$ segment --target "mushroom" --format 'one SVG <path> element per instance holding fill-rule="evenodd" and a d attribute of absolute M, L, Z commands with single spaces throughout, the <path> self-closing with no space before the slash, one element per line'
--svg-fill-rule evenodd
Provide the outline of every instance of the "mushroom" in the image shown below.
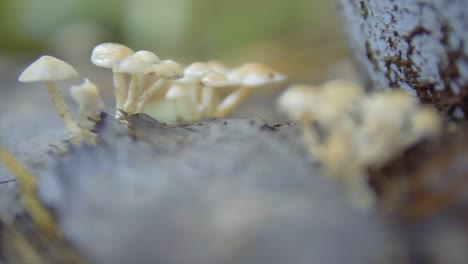
<path fill-rule="evenodd" d="M 164 60 L 157 64 L 153 65 L 153 71 L 158 78 L 159 79 L 150 86 L 139 96 L 136 108 L 136 113 L 141 112 L 148 99 L 152 96 L 163 87 L 167 79 L 176 79 L 181 78 L 183 74 L 182 67 L 176 62 L 172 60 Z"/>
<path fill-rule="evenodd" d="M 224 117 L 230 113 L 236 106 L 240 104 L 243 99 L 247 97 L 254 87 L 258 87 L 267 84 L 284 80 L 285 76 L 275 71 L 263 64 L 257 63 L 246 63 L 230 71 L 227 76 L 232 85 L 241 85 L 238 89 L 229 95 L 219 104 L 215 113 L 215 116 Z"/>
<path fill-rule="evenodd" d="M 78 75 L 75 69 L 67 63 L 52 56 L 42 56 L 26 68 L 18 78 L 19 82 L 37 82 L 42 81 L 46 84 L 51 100 L 55 105 L 64 123 L 67 130 L 72 133 L 76 133 L 81 131 L 73 117 L 65 100 L 60 94 L 54 82 L 54 81 L 66 79 Z"/>
<path fill-rule="evenodd" d="M 116 105 L 116 111 L 123 109 L 125 100 L 127 99 L 126 82 L 124 73 L 115 71 L 115 67 L 117 62 L 133 54 L 133 50 L 123 45 L 115 43 L 103 43 L 98 45 L 93 49 L 91 57 L 91 62 L 97 66 L 107 68 L 111 68 L 113 71 L 113 83 L 115 91 Z"/>
<path fill-rule="evenodd" d="M 169 100 L 174 100 L 176 110 L 183 121 L 192 121 L 196 120 L 200 118 L 196 105 L 190 100 L 190 96 L 185 87 L 182 85 L 176 83 L 171 86 L 165 94 L 165 98 Z"/>
<path fill-rule="evenodd" d="M 213 60 L 211 61 L 206 62 L 206 63 L 211 70 L 217 73 L 225 75 L 228 74 L 229 70 L 229 68 L 224 64 L 218 61 Z"/>
<path fill-rule="evenodd" d="M 290 119 L 298 122 L 302 128 L 303 140 L 308 147 L 311 156 L 316 157 L 318 156 L 319 137 L 315 130 L 311 130 L 310 123 L 313 118 L 314 109 L 320 104 L 320 98 L 319 100 L 320 91 L 317 87 L 305 84 L 297 84 L 289 87 L 279 98 L 277 102 L 279 108 L 288 115 Z"/>
<path fill-rule="evenodd" d="M 214 113 L 215 107 L 214 102 L 215 104 L 215 88 L 227 87 L 230 83 L 226 77 L 222 74 L 212 71 L 214 72 L 209 72 L 202 76 L 200 80 L 203 86 L 201 97 L 201 102 L 198 108 L 199 112 L 206 116 L 210 116 Z"/>
<path fill-rule="evenodd" d="M 132 58 L 142 60 L 151 64 L 156 64 L 160 63 L 160 60 L 158 56 L 152 52 L 150 51 L 144 50 L 140 50 L 130 55 Z"/>
<path fill-rule="evenodd" d="M 104 108 L 102 101 L 100 96 L 98 87 L 87 79 L 85 79 L 82 85 L 74 85 L 70 87 L 71 96 L 79 105 L 79 117 L 80 115 L 79 122 L 80 126 L 84 127 L 86 119 L 86 111 L 88 110 L 90 113 L 90 117 L 94 119 L 98 119 L 100 113 Z"/>
<path fill-rule="evenodd" d="M 193 86 L 193 88 L 191 91 L 190 95 L 195 103 L 198 104 L 200 103 L 200 91 L 201 87 L 199 82 L 201 77 L 207 73 L 212 71 L 212 68 L 207 63 L 199 62 L 194 62 L 186 67 L 184 70 L 184 76 L 187 89 L 189 86 Z"/>
<path fill-rule="evenodd" d="M 347 126 L 353 125 L 352 114 L 356 107 L 358 102 L 365 97 L 364 89 L 355 83 L 343 80 L 331 80 L 321 85 L 320 88 L 321 105 L 319 103 L 315 109 L 315 114 L 318 121 L 327 128 L 335 127 L 340 125 Z"/>
<path fill-rule="evenodd" d="M 151 73 L 153 70 L 153 65 L 143 60 L 136 58 L 130 56 L 118 62 L 114 69 L 115 72 L 131 74 L 131 79 L 128 91 L 128 95 L 123 108 L 127 113 L 132 114 L 136 113 L 136 106 L 138 98 L 142 93 L 143 88 L 144 84 L 144 75 Z"/>

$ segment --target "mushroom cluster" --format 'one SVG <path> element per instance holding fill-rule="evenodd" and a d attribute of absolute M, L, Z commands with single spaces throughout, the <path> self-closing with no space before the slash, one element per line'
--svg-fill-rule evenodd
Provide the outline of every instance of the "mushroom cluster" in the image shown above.
<path fill-rule="evenodd" d="M 289 118 L 300 123 L 304 142 L 311 157 L 320 162 L 329 175 L 344 183 L 356 204 L 362 207 L 369 207 L 373 202 L 373 195 L 367 185 L 366 173 L 368 169 L 379 167 L 400 153 L 409 146 L 423 139 L 437 134 L 441 128 L 441 119 L 436 110 L 427 106 L 421 106 L 416 99 L 402 90 L 378 91 L 368 94 L 359 86 L 347 81 L 335 80 L 326 83 L 318 87 L 306 84 L 299 84 L 293 85 L 282 94 L 278 100 L 278 107 L 287 114 Z"/>
<path fill-rule="evenodd" d="M 208 117 L 226 117 L 251 92 L 253 88 L 284 80 L 285 76 L 261 63 L 246 63 L 234 69 L 230 69 L 219 61 L 197 62 L 193 63 L 184 68 L 178 63 L 172 60 L 160 60 L 157 55 L 149 51 L 134 51 L 126 46 L 115 43 L 103 43 L 94 48 L 91 57 L 92 63 L 99 67 L 112 68 L 116 101 L 116 119 L 120 116 L 119 112 L 124 111 L 129 114 L 143 113 L 145 105 L 154 97 L 172 104 L 172 108 L 180 122 L 193 122 Z M 220 89 L 239 86 L 239 88 L 224 98 L 220 98 Z M 127 86 L 127 75 L 130 79 Z"/>
<path fill-rule="evenodd" d="M 285 76 L 263 64 L 257 63 L 247 63 L 232 69 L 218 61 L 196 62 L 185 67 L 173 60 L 161 60 L 157 55 L 150 51 L 144 50 L 135 51 L 124 45 L 116 43 L 102 43 L 93 48 L 90 59 L 95 66 L 112 69 L 115 98 L 115 118 L 125 123 L 123 119 L 122 111 L 131 114 L 143 113 L 145 106 L 155 98 L 168 104 L 179 122 L 194 122 L 206 117 L 226 117 L 254 88 L 284 80 Z M 70 78 L 79 74 L 70 64 L 51 56 L 42 56 L 26 68 L 19 77 L 19 82 L 45 82 L 50 96 L 68 131 L 79 139 L 77 142 L 81 142 L 92 134 L 87 126 L 87 120 L 97 120 L 104 108 L 97 86 L 88 79 L 79 85 L 70 86 L 71 97 L 79 104 L 79 118 L 75 120 L 66 102 L 55 85 L 55 81 Z M 220 98 L 220 89 L 239 87 L 224 98 Z"/>

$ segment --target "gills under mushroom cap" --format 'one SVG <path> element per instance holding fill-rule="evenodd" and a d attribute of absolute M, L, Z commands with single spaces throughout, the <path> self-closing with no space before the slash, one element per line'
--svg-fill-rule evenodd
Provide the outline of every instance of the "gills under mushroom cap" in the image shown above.
<path fill-rule="evenodd" d="M 73 67 L 67 63 L 61 60 L 54 57 L 45 55 L 46 56 L 42 56 L 26 68 L 19 77 L 18 80 L 21 82 L 31 82 L 44 81 L 61 80 L 69 78 L 78 75 L 77 71 Z"/>

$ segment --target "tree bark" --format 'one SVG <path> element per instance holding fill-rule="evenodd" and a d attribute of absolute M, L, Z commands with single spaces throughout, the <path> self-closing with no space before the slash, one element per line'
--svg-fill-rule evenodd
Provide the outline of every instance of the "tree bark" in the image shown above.
<path fill-rule="evenodd" d="M 466 119 L 468 112 L 468 18 L 465 14 L 468 9 L 468 1 L 462 0 L 441 1 L 437 0 L 405 0 L 383 1 L 359 0 L 338 0 L 338 9 L 341 15 L 345 26 L 345 30 L 354 59 L 368 88 L 375 89 L 400 87 L 418 96 L 422 102 L 432 104 L 445 114 L 458 119 Z"/>

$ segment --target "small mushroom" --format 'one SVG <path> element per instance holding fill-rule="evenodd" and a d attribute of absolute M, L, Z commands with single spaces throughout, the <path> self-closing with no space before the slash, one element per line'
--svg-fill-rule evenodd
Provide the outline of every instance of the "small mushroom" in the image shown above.
<path fill-rule="evenodd" d="M 169 100 L 174 100 L 175 106 L 179 115 L 183 121 L 191 121 L 198 120 L 200 117 L 195 104 L 190 100 L 190 96 L 185 87 L 179 84 L 173 84 L 168 90 L 165 95 L 165 98 Z"/>
<path fill-rule="evenodd" d="M 225 87 L 230 85 L 230 83 L 226 77 L 222 74 L 212 71 L 214 72 L 209 72 L 202 76 L 200 80 L 203 86 L 201 97 L 201 102 L 198 109 L 200 113 L 205 116 L 210 116 L 214 114 L 215 108 L 215 89 L 218 88 Z"/>
<path fill-rule="evenodd" d="M 212 69 L 207 63 L 199 62 L 194 62 L 186 67 L 184 70 L 184 76 L 199 77 L 200 77 L 209 72 L 213 70 Z"/>
<path fill-rule="evenodd" d="M 193 89 L 192 89 L 190 94 L 192 98 L 192 100 L 198 104 L 200 103 L 201 99 L 201 89 L 200 78 L 204 75 L 212 71 L 212 68 L 207 63 L 199 62 L 194 62 L 186 67 L 184 70 L 184 74 L 185 82 L 188 89 L 191 85 Z"/>
<path fill-rule="evenodd" d="M 177 79 L 183 76 L 183 72 L 182 67 L 176 62 L 172 60 L 164 60 L 157 64 L 153 65 L 153 71 L 158 78 L 155 82 L 151 85 L 139 96 L 136 108 L 136 113 L 141 112 L 148 99 L 150 98 L 157 92 L 166 84 L 166 80 L 171 79 Z"/>
<path fill-rule="evenodd" d="M 206 62 L 206 63 L 211 70 L 217 73 L 225 75 L 229 73 L 229 68 L 224 64 L 218 61 L 213 60 Z"/>
<path fill-rule="evenodd" d="M 180 78 L 184 76 L 183 70 L 179 63 L 176 62 L 172 60 L 164 60 L 159 63 L 160 64 L 154 65 L 153 70 L 155 73 L 157 77 L 164 78 L 176 79 Z"/>
<path fill-rule="evenodd" d="M 127 113 L 132 114 L 136 113 L 136 106 L 138 98 L 142 94 L 144 86 L 144 76 L 152 72 L 153 70 L 153 65 L 145 61 L 140 59 L 134 58 L 130 56 L 118 62 L 114 69 L 115 72 L 131 74 L 131 79 L 128 91 L 128 95 L 123 108 Z"/>
<path fill-rule="evenodd" d="M 279 98 L 277 102 L 279 109 L 287 114 L 291 120 L 298 121 L 302 129 L 303 139 L 306 146 L 308 146 L 309 154 L 313 157 L 317 157 L 319 149 L 319 137 L 315 130 L 311 129 L 310 123 L 313 119 L 314 109 L 321 104 L 319 97 L 321 91 L 315 86 L 304 84 L 297 84 L 289 87 Z"/>
<path fill-rule="evenodd" d="M 265 65 L 258 63 L 246 63 L 230 71 L 227 77 L 232 85 L 241 85 L 238 89 L 224 99 L 217 108 L 215 116 L 224 117 L 230 113 L 236 106 L 240 104 L 242 100 L 248 96 L 252 90 L 252 88 L 262 86 L 267 84 L 284 80 L 286 77 L 278 72 L 273 70 Z"/>
<path fill-rule="evenodd" d="M 91 119 L 98 119 L 100 112 L 102 112 L 104 108 L 102 101 L 100 96 L 98 87 L 87 79 L 85 79 L 82 85 L 74 85 L 70 87 L 71 96 L 79 105 L 79 123 L 81 127 L 85 127 L 86 117 L 86 111 L 89 111 Z"/>
<path fill-rule="evenodd" d="M 65 100 L 60 94 L 54 82 L 54 81 L 66 79 L 77 75 L 78 74 L 72 66 L 63 61 L 51 56 L 42 56 L 26 68 L 18 78 L 19 82 L 45 82 L 51 99 L 55 105 L 64 123 L 67 130 L 72 133 L 76 133 L 81 131 L 73 117 Z"/>
<path fill-rule="evenodd" d="M 315 112 L 317 119 L 322 125 L 328 128 L 338 125 L 350 126 L 352 122 L 352 115 L 359 101 L 365 99 L 365 93 L 363 88 L 355 83 L 343 80 L 332 80 L 325 83 L 320 86 L 321 93 L 320 98 L 321 104 L 317 104 L 320 107 L 316 107 Z"/>
<path fill-rule="evenodd" d="M 144 50 L 140 50 L 131 55 L 132 58 L 144 61 L 151 64 L 156 64 L 160 63 L 160 60 L 158 56 L 152 52 L 150 51 Z"/>
<path fill-rule="evenodd" d="M 121 72 L 117 72 L 114 70 L 117 62 L 120 61 L 134 53 L 131 49 L 123 45 L 115 43 L 103 43 L 98 45 L 93 49 L 91 57 L 91 62 L 97 66 L 107 68 L 111 68 L 113 71 L 113 83 L 115 91 L 116 105 L 116 111 L 123 109 L 125 101 L 127 97 L 126 84 L 125 75 Z"/>

